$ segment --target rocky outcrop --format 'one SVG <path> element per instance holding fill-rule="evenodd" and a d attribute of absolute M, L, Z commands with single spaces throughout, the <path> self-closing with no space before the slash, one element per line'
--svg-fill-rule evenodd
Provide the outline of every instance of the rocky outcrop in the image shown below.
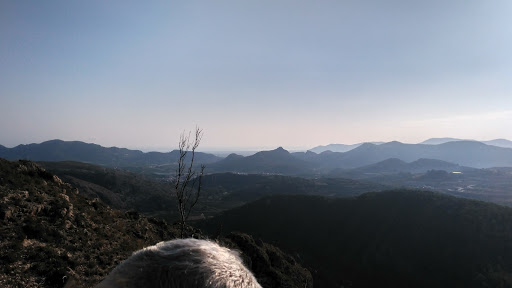
<path fill-rule="evenodd" d="M 145 217 L 137 212 L 116 210 L 111 208 L 98 199 L 86 198 L 75 188 L 30 161 L 12 162 L 0 159 L 0 287 L 63 287 L 67 283 L 73 283 L 73 287 L 92 287 L 102 280 L 111 270 L 135 251 L 162 241 L 171 240 L 179 235 L 177 226 L 167 224 L 164 220 Z M 264 287 L 312 287 L 311 274 L 278 249 L 244 234 L 233 234 L 220 241 L 223 245 L 239 250 L 246 263 L 255 269 L 255 275 Z M 206 238 L 199 230 L 187 225 L 185 233 L 185 237 Z"/>
<path fill-rule="evenodd" d="M 143 217 L 134 217 L 134 212 L 126 212 L 112 209 L 96 199 L 89 199 L 79 194 L 77 190 L 33 163 L 27 161 L 11 162 L 0 159 L 0 268 L 0 287 L 61 287 L 72 278 L 77 287 L 92 287 L 102 279 L 118 264 L 125 259 L 134 251 L 161 241 L 176 238 L 176 230 L 164 221 Z"/>

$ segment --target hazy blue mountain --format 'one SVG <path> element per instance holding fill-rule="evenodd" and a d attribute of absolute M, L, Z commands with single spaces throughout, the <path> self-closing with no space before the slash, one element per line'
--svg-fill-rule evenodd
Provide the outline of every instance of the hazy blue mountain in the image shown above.
<path fill-rule="evenodd" d="M 103 147 L 99 145 L 75 141 L 50 140 L 39 144 L 18 145 L 12 148 L 0 149 L 0 158 L 4 158 L 10 160 L 15 160 L 22 159 L 36 161 L 76 161 L 90 163 L 112 167 L 127 166 L 155 165 L 175 163 L 179 156 L 179 152 L 176 150 L 166 153 L 154 152 L 144 153 L 138 150 L 132 150 L 124 148 L 110 147 Z M 211 154 L 198 152 L 195 156 L 198 163 L 211 163 L 222 159 Z"/>
<path fill-rule="evenodd" d="M 444 144 L 444 143 L 456 141 L 467 141 L 469 140 L 455 138 L 445 137 L 443 138 L 431 138 L 424 141 L 418 144 L 435 145 Z M 471 141 L 470 139 L 469 141 Z"/>
<path fill-rule="evenodd" d="M 488 145 L 491 145 L 506 148 L 512 148 L 512 141 L 505 139 L 493 139 L 495 140 L 484 141 L 482 142 Z"/>
<path fill-rule="evenodd" d="M 358 147 L 365 143 L 358 143 L 356 144 L 349 144 L 351 145 L 343 144 L 330 144 L 323 146 L 318 146 L 311 149 L 308 150 L 319 154 L 325 151 L 340 152 L 346 152 Z M 378 145 L 383 143 L 385 142 L 367 142 Z"/>
<path fill-rule="evenodd" d="M 208 171 L 221 172 L 263 173 L 284 174 L 296 174 L 309 173 L 313 171 L 312 164 L 293 156 L 287 151 L 281 147 L 277 148 L 278 149 L 267 151 L 262 151 L 250 156 L 244 157 L 233 153 L 224 159 L 208 166 Z"/>
<path fill-rule="evenodd" d="M 420 144 L 406 144 L 394 141 L 378 145 L 370 143 L 365 143 L 347 152 L 339 152 L 325 151 L 319 154 L 311 151 L 291 153 L 280 147 L 270 151 L 262 151 L 250 156 L 244 156 L 232 154 L 223 159 L 211 154 L 197 152 L 195 162 L 207 164 L 207 173 L 222 172 L 265 173 L 295 175 L 304 174 L 324 174 L 337 168 L 352 169 L 377 163 L 391 158 L 395 158 L 408 163 L 421 159 L 429 159 L 445 161 L 463 166 L 478 168 L 501 167 L 512 167 L 512 148 L 504 148 L 491 145 L 487 145 L 477 141 L 454 141 L 436 145 Z M 144 153 L 140 151 L 114 147 L 107 148 L 99 145 L 75 141 L 52 140 L 38 144 L 20 145 L 13 148 L 0 148 L 0 157 L 11 160 L 24 159 L 38 161 L 77 161 L 112 167 L 123 167 L 139 173 L 148 173 L 156 175 L 170 175 L 174 170 L 179 154 L 176 150 L 168 153 L 152 152 Z M 496 140 L 496 143 L 506 144 L 508 140 Z"/>
<path fill-rule="evenodd" d="M 319 154 L 310 151 L 304 152 L 289 153 L 283 149 L 281 152 L 287 157 L 269 157 L 265 163 L 274 163 L 287 168 L 287 174 L 292 174 L 296 171 L 321 174 L 328 173 L 334 169 L 352 169 L 370 165 L 392 158 L 411 164 L 407 165 L 395 161 L 394 165 L 405 165 L 397 171 L 416 173 L 434 169 L 453 171 L 460 169 L 457 165 L 475 168 L 506 167 L 512 167 L 512 149 L 493 146 L 474 141 L 459 141 L 449 142 L 437 145 L 417 144 L 406 144 L 394 141 L 377 145 L 369 143 L 365 143 L 356 148 L 344 153 L 340 152 L 325 151 Z M 255 172 L 261 166 L 253 163 L 256 159 L 252 156 L 225 161 L 234 165 L 222 167 L 232 169 L 224 171 Z M 290 156 L 302 161 L 303 162 L 291 161 Z M 258 172 L 271 172 L 267 169 Z M 241 169 L 245 166 L 252 169 Z M 288 161 L 287 166 L 282 162 Z M 394 163 L 380 163 L 388 165 Z M 422 159 L 431 159 L 413 162 Z"/>
<path fill-rule="evenodd" d="M 355 168 L 376 163 L 391 158 L 396 158 L 406 162 L 411 162 L 422 158 L 440 160 L 449 162 L 463 166 L 478 168 L 501 167 L 512 167 L 512 149 L 499 147 L 488 145 L 475 141 L 455 141 L 437 145 L 415 144 L 406 144 L 395 141 L 377 145 L 366 143 L 350 151 L 343 153 L 332 152 L 326 157 L 322 157 L 322 154 L 318 155 L 315 160 L 312 156 L 309 161 L 331 168 Z"/>
<path fill-rule="evenodd" d="M 497 139 L 485 141 L 470 140 L 469 138 L 468 140 L 453 138 L 431 138 L 427 140 L 420 143 L 418 144 L 436 145 L 457 141 L 471 141 L 480 142 L 489 145 L 506 148 L 512 148 L 512 141 L 505 139 Z"/>

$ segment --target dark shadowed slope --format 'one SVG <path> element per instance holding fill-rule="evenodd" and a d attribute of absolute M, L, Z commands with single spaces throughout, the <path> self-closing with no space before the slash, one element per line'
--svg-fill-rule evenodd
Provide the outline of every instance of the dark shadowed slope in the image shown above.
<path fill-rule="evenodd" d="M 206 175 L 203 179 L 203 184 L 207 197 L 212 197 L 216 195 L 220 195 L 218 201 L 221 207 L 225 203 L 245 203 L 256 200 L 262 197 L 272 195 L 284 194 L 293 195 L 316 195 L 338 197 L 345 197 L 356 196 L 368 192 L 382 191 L 391 188 L 391 186 L 356 180 L 339 178 L 326 178 L 308 179 L 297 177 L 278 175 L 268 175 L 254 174 L 244 175 L 229 173 L 220 173 L 216 174 Z"/>
<path fill-rule="evenodd" d="M 477 170 L 474 168 L 466 167 L 440 160 L 430 159 L 419 159 L 410 163 L 401 160 L 396 158 L 391 158 L 380 162 L 357 168 L 351 169 L 334 169 L 328 174 L 331 176 L 344 177 L 356 179 L 361 179 L 378 177 L 402 173 L 413 174 L 425 173 L 431 170 L 441 170 L 449 172 L 455 172 L 472 171 Z"/>
<path fill-rule="evenodd" d="M 298 255 L 314 271 L 315 283 L 318 287 L 338 287 L 343 286 L 359 287 L 511 287 L 512 280 L 512 209 L 492 204 L 453 197 L 431 192 L 417 192 L 404 190 L 365 194 L 355 199 L 341 199 L 306 196 L 277 196 L 265 198 L 225 213 L 209 221 L 205 226 L 213 229 L 221 224 L 225 232 L 234 230 L 247 232 L 276 244 L 288 251 Z"/>

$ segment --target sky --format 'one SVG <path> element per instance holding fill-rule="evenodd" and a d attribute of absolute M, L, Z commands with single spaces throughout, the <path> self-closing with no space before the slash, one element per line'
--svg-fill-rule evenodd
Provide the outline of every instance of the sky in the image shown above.
<path fill-rule="evenodd" d="M 334 143 L 350 144 L 368 141 L 397 141 L 416 144 L 434 136 L 481 140 L 512 137 L 512 0 L 473 1 L 452 0 L 412 1 L 404 0 L 296 1 L 222 1 L 13 1 L 0 1 L 0 144 L 9 147 L 55 139 L 83 141 L 102 145 L 162 151 L 176 149 L 180 132 L 201 128 L 205 132 L 199 150 L 242 150 L 276 148 L 301 149 Z"/>

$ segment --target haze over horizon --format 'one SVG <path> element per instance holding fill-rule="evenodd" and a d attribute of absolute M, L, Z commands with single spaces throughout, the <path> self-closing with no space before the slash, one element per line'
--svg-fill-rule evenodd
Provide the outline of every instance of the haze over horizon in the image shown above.
<path fill-rule="evenodd" d="M 9 147 L 55 139 L 84 141 L 101 145 L 133 148 L 176 147 L 180 132 L 199 126 L 205 131 L 201 149 L 273 148 L 281 146 L 291 150 L 335 143 L 350 144 L 375 141 L 417 143 L 436 137 L 488 140 L 499 138 L 512 139 L 512 22 L 509 16 L 512 2 L 503 0 L 489 2 L 450 0 L 419 3 L 407 1 L 351 1 L 334 2 L 260 1 L 178 1 L 168 2 L 104 1 L 63 1 L 41 2 L 2 1 L 0 8 L 0 144 Z"/>

